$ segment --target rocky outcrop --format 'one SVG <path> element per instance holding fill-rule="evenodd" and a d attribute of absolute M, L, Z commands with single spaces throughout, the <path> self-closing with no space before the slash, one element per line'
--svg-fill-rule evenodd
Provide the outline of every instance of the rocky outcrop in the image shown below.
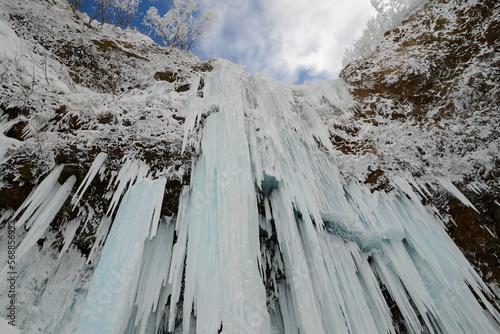
<path fill-rule="evenodd" d="M 172 48 L 163 48 L 138 32 L 107 25 L 87 24 L 83 13 L 73 13 L 65 1 L 31 1 L 27 2 L 3 1 L 0 5 L 3 35 L 10 39 L 5 54 L 1 54 L 0 77 L 0 117 L 4 136 L 14 143 L 6 152 L 6 158 L 0 166 L 0 216 L 4 215 L 3 227 L 7 222 L 6 218 L 14 212 L 55 166 L 64 165 L 65 174 L 76 176 L 76 188 L 80 185 L 97 155 L 107 153 L 106 170 L 99 180 L 92 183 L 76 209 L 67 201 L 51 225 L 51 233 L 57 236 L 78 216 L 88 217 L 90 224 L 80 219 L 74 245 L 87 257 L 95 241 L 95 233 L 109 205 L 109 198 L 105 195 L 111 188 L 110 182 L 119 171 L 126 159 L 136 159 L 146 162 L 150 173 L 168 177 L 162 214 L 170 216 L 176 215 L 182 186 L 190 182 L 191 155 L 181 153 L 185 104 L 191 82 L 213 69 L 209 61 L 201 62 L 191 53 Z M 47 247 L 62 248 L 62 238 L 55 238 L 55 244 Z M 59 15 L 50 15 L 53 10 Z"/>
<path fill-rule="evenodd" d="M 453 180 L 455 184 L 472 202 L 480 212 L 476 212 L 446 194 L 435 193 L 431 202 L 437 206 L 442 214 L 449 217 L 448 232 L 487 281 L 500 282 L 500 262 L 497 255 L 500 250 L 498 239 L 500 184 L 500 135 L 497 125 L 500 121 L 500 2 L 483 0 L 479 1 L 443 1 L 431 2 L 421 11 L 413 15 L 400 26 L 385 33 L 385 39 L 369 58 L 351 63 L 342 71 L 341 76 L 349 85 L 349 89 L 360 105 L 354 116 L 360 126 L 347 137 L 353 146 L 365 144 L 379 157 L 372 160 L 367 180 L 375 188 L 384 185 L 384 179 L 376 176 L 394 169 L 410 170 L 413 176 L 427 182 L 429 176 L 440 172 Z"/>

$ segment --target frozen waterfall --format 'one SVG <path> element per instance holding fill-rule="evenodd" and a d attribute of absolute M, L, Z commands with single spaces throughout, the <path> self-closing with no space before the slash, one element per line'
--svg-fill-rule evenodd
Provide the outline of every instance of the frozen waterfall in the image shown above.
<path fill-rule="evenodd" d="M 46 315 L 39 326 L 49 332 L 55 333 L 62 328 L 80 333 L 265 333 L 352 333 L 399 333 L 403 325 L 408 333 L 498 333 L 500 316 L 489 301 L 490 291 L 446 233 L 442 222 L 421 203 L 421 195 L 409 178 L 393 179 L 394 191 L 372 193 L 366 185 L 342 176 L 335 165 L 336 153 L 319 110 L 323 103 L 333 106 L 345 116 L 354 103 L 341 82 L 325 81 L 313 87 L 292 88 L 263 76 L 253 76 L 226 61 L 218 60 L 215 69 L 204 77 L 203 97 L 197 94 L 198 81 L 192 83 L 185 124 L 184 150 L 194 153 L 190 184 L 182 190 L 178 215 L 173 219 L 160 216 L 166 179 L 153 177 L 144 163 L 129 159 L 113 182 L 117 187 L 107 214 L 96 234 L 96 245 L 90 257 L 100 252 L 100 258 L 90 277 L 84 274 L 85 261 L 78 260 L 67 266 L 64 262 L 78 257 L 75 252 L 62 255 L 49 269 L 58 274 L 48 275 L 47 289 L 55 292 L 59 285 L 50 282 L 62 274 L 73 278 L 66 286 L 68 302 L 56 304 L 53 297 L 40 297 L 45 312 L 66 316 Z M 38 239 L 68 195 L 75 181 L 72 177 L 62 186 L 56 182 L 63 167 L 57 167 L 22 206 L 27 208 L 16 225 L 29 224 L 34 232 L 28 232 L 22 245 L 25 264 Z M 106 158 L 101 154 L 78 191 L 76 204 Z M 402 324 L 393 322 L 390 303 L 394 304 L 405 320 Z M 28 282 L 34 275 L 27 269 L 18 279 Z M 1 300 L 6 301 L 4 285 L 0 290 Z M 54 193 L 52 203 L 46 196 Z"/>

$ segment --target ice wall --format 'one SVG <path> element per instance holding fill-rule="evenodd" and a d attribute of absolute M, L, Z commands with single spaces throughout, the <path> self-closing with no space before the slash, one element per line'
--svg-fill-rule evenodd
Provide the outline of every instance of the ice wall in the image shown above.
<path fill-rule="evenodd" d="M 355 104 L 340 81 L 328 81 L 309 87 L 294 87 L 276 82 L 264 76 L 253 76 L 228 62 L 217 60 L 214 70 L 204 76 L 203 94 L 198 94 L 199 78 L 192 83 L 186 114 L 183 149 L 194 154 L 190 184 L 182 189 L 177 217 L 160 217 L 166 182 L 164 177 L 154 179 L 147 163 L 125 157 L 119 171 L 108 171 L 105 162 L 110 158 L 104 152 L 98 155 L 74 194 L 71 205 L 78 211 L 77 217 L 61 225 L 62 242 L 46 230 L 73 190 L 76 179 L 73 175 L 62 184 L 58 181 L 64 166 L 58 166 L 42 181 L 11 219 L 15 219 L 19 244 L 20 291 L 34 291 L 34 296 L 22 292 L 18 299 L 25 313 L 19 316 L 24 331 L 95 333 L 264 333 L 400 333 L 498 333 L 500 317 L 488 300 L 491 293 L 446 233 L 441 221 L 421 203 L 422 197 L 431 194 L 408 177 L 396 177 L 391 180 L 394 189 L 389 192 L 372 192 L 363 184 L 343 176 L 336 167 L 337 152 L 330 142 L 326 121 L 335 109 L 335 122 L 349 116 Z M 86 258 L 71 246 L 79 227 L 93 220 L 95 213 L 83 196 L 98 174 L 109 183 L 104 199 L 108 205 L 102 210 L 92 248 Z M 471 203 L 446 179 L 438 176 L 439 184 L 466 204 Z M 46 245 L 62 245 L 59 249 L 33 247 L 41 237 L 47 238 Z M 0 285 L 0 302 L 6 302 L 5 288 Z"/>
<path fill-rule="evenodd" d="M 238 76 L 230 76 L 224 71 L 218 71 L 208 78 L 203 100 L 194 98 L 188 107 L 190 111 L 188 122 L 200 121 L 198 111 L 212 114 L 205 121 L 200 143 L 201 152 L 193 167 L 190 192 L 186 199 L 188 204 L 183 206 L 178 221 L 179 234 L 186 233 L 188 238 L 182 235 L 181 240 L 188 240 L 186 245 L 179 243 L 175 247 L 182 248 L 186 255 L 186 273 L 183 306 L 183 326 L 185 334 L 190 326 L 191 309 L 196 315 L 196 332 L 217 333 L 220 329 L 228 333 L 246 333 L 251 327 L 253 332 L 271 333 L 270 320 L 266 310 L 266 292 L 261 280 L 258 266 L 260 255 L 258 215 L 256 191 L 252 174 L 251 159 L 246 132 L 245 107 L 234 98 L 235 88 L 240 85 Z M 180 276 L 174 274 L 173 278 L 174 289 L 181 285 Z M 177 259 L 176 270 L 182 270 L 183 256 Z M 175 309 L 173 307 L 171 316 L 170 330 L 173 330 Z M 256 314 L 260 315 L 258 321 L 252 318 Z M 175 297 L 172 302 L 178 303 Z"/>
<path fill-rule="evenodd" d="M 193 95 L 186 120 L 185 146 L 199 153 L 193 171 L 190 190 L 184 197 L 177 227 L 183 238 L 173 249 L 186 254 L 186 268 L 183 317 L 185 328 L 189 325 L 191 307 L 196 315 L 197 332 L 216 333 L 219 322 L 224 332 L 268 333 L 268 321 L 276 332 L 297 333 L 392 333 L 399 332 L 393 323 L 384 292 L 392 299 L 404 318 L 406 330 L 412 333 L 494 333 L 499 327 L 489 319 L 471 291 L 478 295 L 497 322 L 500 318 L 485 297 L 490 292 L 445 232 L 442 224 L 420 202 L 420 197 L 404 178 L 394 179 L 395 189 L 390 193 L 371 193 L 364 184 L 342 178 L 335 165 L 335 151 L 328 138 L 328 132 L 317 111 L 323 109 L 325 102 L 345 112 L 352 101 L 339 81 L 327 81 L 315 87 L 293 88 L 262 76 L 251 76 L 221 60 L 206 78 L 203 99 Z M 259 234 L 263 231 L 278 238 L 274 247 L 262 247 L 259 255 Z M 171 276 L 174 286 L 179 285 L 181 274 Z M 239 313 L 238 301 L 245 301 L 246 311 Z M 179 257 L 177 273 L 182 268 Z M 259 321 L 248 321 L 249 315 Z M 227 304 L 233 312 L 226 313 Z M 258 269 L 262 279 L 255 275 Z"/>
<path fill-rule="evenodd" d="M 165 184 L 165 178 L 153 181 L 148 179 L 142 179 L 129 189 L 121 203 L 120 207 L 103 249 L 98 265 L 93 277 L 78 324 L 77 333 L 123 333 L 127 326 L 132 313 L 136 293 L 141 272 L 142 263 L 151 259 L 142 260 L 146 239 L 155 237 L 157 228 Z"/>

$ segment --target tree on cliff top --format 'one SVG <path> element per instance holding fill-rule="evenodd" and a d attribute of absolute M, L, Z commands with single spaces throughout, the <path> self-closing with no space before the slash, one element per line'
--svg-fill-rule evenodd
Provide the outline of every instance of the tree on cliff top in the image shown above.
<path fill-rule="evenodd" d="M 92 21 L 97 20 L 101 22 L 101 24 L 107 23 L 116 25 L 125 28 L 129 27 L 135 19 L 138 12 L 138 8 L 141 0 L 68 0 L 69 3 L 74 11 L 86 12 L 89 16 L 89 25 Z"/>
<path fill-rule="evenodd" d="M 211 29 L 217 18 L 216 12 L 206 10 L 200 19 L 195 18 L 195 13 L 200 10 L 199 3 L 195 0 L 174 0 L 173 7 L 162 17 L 158 14 L 158 10 L 154 7 L 149 8 L 144 18 L 143 24 L 150 29 L 150 33 L 155 40 L 160 42 L 166 46 L 176 47 L 186 50 L 191 50 L 195 42 Z"/>

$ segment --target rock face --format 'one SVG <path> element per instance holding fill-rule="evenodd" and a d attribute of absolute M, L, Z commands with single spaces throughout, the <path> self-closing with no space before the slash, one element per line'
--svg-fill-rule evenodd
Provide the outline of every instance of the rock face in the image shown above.
<path fill-rule="evenodd" d="M 8 1 L 1 1 L 3 28 L 5 35 L 3 46 L 5 50 L 0 67 L 2 82 L 0 90 L 0 106 L 2 111 L 4 143 L 12 143 L 9 159 L 0 166 L 3 185 L 0 191 L 1 206 L 4 212 L 20 207 L 31 191 L 55 165 L 64 164 L 67 174 L 77 176 L 77 183 L 82 182 L 88 169 L 98 154 L 104 152 L 108 154 L 108 170 L 118 173 L 124 156 L 146 161 L 152 173 L 168 175 L 169 199 L 162 211 L 172 216 L 177 210 L 181 186 L 189 180 L 190 156 L 181 153 L 184 104 L 191 79 L 210 70 L 209 63 L 201 63 L 192 54 L 160 47 L 139 33 L 108 26 L 102 28 L 85 24 L 81 13 L 72 14 L 65 1 L 19 3 Z M 90 225 L 82 223 L 89 231 L 78 230 L 75 243 L 84 254 L 88 254 L 93 244 L 93 233 L 105 210 L 103 200 L 107 191 L 108 182 L 93 183 L 83 200 L 95 211 Z M 71 220 L 78 214 L 66 204 L 58 217 Z M 171 80 L 163 83 L 156 73 L 175 73 Z M 54 223 L 53 230 L 58 233 L 59 224 Z M 50 10 L 56 10 L 56 15 L 51 15 Z"/>
<path fill-rule="evenodd" d="M 253 333 L 257 332 L 316 333 L 346 330 L 351 333 L 492 332 L 499 327 L 484 316 L 483 307 L 499 321 L 494 304 L 498 301 L 483 280 L 496 292 L 500 279 L 499 245 L 500 221 L 500 112 L 500 5 L 495 1 L 434 1 L 387 34 L 372 57 L 348 64 L 338 80 L 327 80 L 312 87 L 284 85 L 262 76 L 254 76 L 221 59 L 201 62 L 189 52 L 160 47 L 138 32 L 109 26 L 90 26 L 62 0 L 34 1 L 0 0 L 0 150 L 0 261 L 4 261 L 8 232 L 13 228 L 18 245 L 17 282 L 18 327 L 27 332 L 64 333 L 95 326 L 96 331 L 136 333 Z M 476 269 L 477 276 L 440 225 L 446 224 L 447 232 Z M 5 286 L 0 285 L 0 301 L 7 303 L 9 299 Z"/>
<path fill-rule="evenodd" d="M 340 75 L 349 85 L 349 89 L 360 105 L 354 116 L 363 132 L 356 131 L 347 137 L 352 144 L 367 147 L 381 158 L 374 160 L 367 181 L 377 187 L 383 185 L 383 180 L 376 177 L 394 168 L 408 170 L 419 179 L 437 173 L 446 174 L 473 203 L 480 212 L 466 208 L 457 200 L 438 194 L 431 200 L 449 220 L 448 232 L 487 281 L 500 282 L 500 264 L 497 255 L 500 250 L 498 240 L 499 231 L 500 161 L 500 134 L 496 126 L 500 120 L 500 2 L 487 1 L 433 1 L 394 30 L 386 32 L 384 40 L 370 58 L 350 63 Z"/>

